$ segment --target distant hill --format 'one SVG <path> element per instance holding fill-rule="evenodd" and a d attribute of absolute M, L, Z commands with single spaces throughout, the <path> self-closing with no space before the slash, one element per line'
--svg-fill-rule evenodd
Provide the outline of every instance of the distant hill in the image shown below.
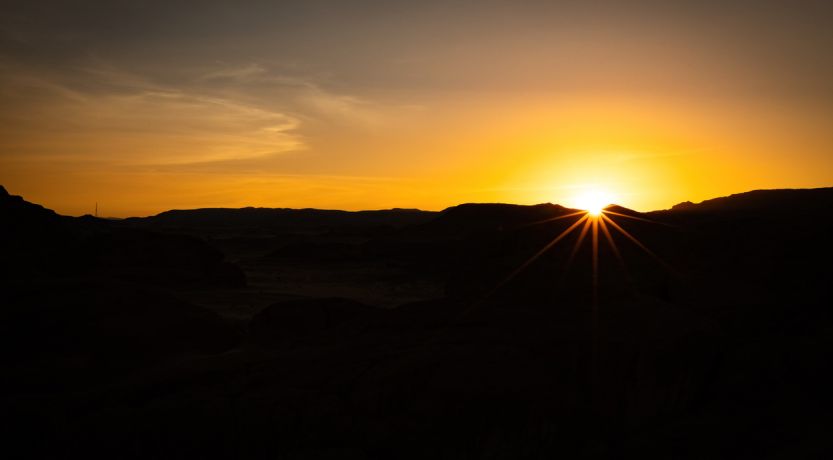
<path fill-rule="evenodd" d="M 158 227 L 266 227 L 275 228 L 290 227 L 294 229 L 309 229 L 330 227 L 371 226 L 383 226 L 400 227 L 427 222 L 438 213 L 413 209 L 397 209 L 353 212 L 336 210 L 274 208 L 261 208 L 247 207 L 238 209 L 230 208 L 209 208 L 189 210 L 171 210 L 150 217 L 125 219 L 125 223 L 135 225 L 144 225 Z"/>
<path fill-rule="evenodd" d="M 432 231 L 449 234 L 459 234 L 474 231 L 487 231 L 508 229 L 520 225 L 546 220 L 576 211 L 562 206 L 549 203 L 525 206 L 521 205 L 494 203 L 467 203 L 445 209 L 428 225 Z"/>
<path fill-rule="evenodd" d="M 818 188 L 816 189 L 785 189 L 757 190 L 706 200 L 696 204 L 689 201 L 674 205 L 670 211 L 675 212 L 727 212 L 767 210 L 772 211 L 800 211 L 804 212 L 830 208 L 833 204 L 833 188 Z"/>

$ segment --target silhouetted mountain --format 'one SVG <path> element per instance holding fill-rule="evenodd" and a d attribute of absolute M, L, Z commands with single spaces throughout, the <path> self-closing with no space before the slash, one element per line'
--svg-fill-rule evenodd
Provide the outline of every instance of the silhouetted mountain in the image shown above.
<path fill-rule="evenodd" d="M 5 189 L 0 187 L 0 245 L 3 254 L 0 271 L 0 276 L 10 276 L 15 273 L 28 274 L 40 267 L 50 264 L 64 245 L 69 236 L 63 219 L 52 211 L 25 201 L 21 197 L 9 195 Z"/>
<path fill-rule="evenodd" d="M 27 202 L 20 196 L 11 196 L 4 187 L 0 184 L 0 207 L 4 216 L 9 218 L 4 220 L 3 231 L 16 228 L 17 226 L 30 225 L 37 223 L 45 224 L 54 223 L 58 217 L 56 213 L 39 205 Z"/>
<path fill-rule="evenodd" d="M 12 279 L 39 276 L 58 277 L 88 275 L 166 285 L 194 284 L 240 286 L 245 284 L 245 275 L 236 267 L 225 261 L 222 253 L 194 236 L 165 234 L 123 227 L 113 222 L 88 216 L 77 218 L 60 216 L 50 210 L 27 202 L 18 196 L 11 196 L 3 189 L 0 195 L 0 235 L 4 252 L 2 275 Z"/>
<path fill-rule="evenodd" d="M 447 208 L 427 225 L 431 231 L 437 233 L 458 235 L 476 231 L 489 231 L 502 230 L 516 226 L 544 220 L 575 211 L 554 204 L 543 204 L 528 206 L 505 204 L 481 204 L 469 203 Z"/>
<path fill-rule="evenodd" d="M 833 189 L 756 191 L 646 214 L 613 205 L 596 222 L 559 205 L 465 204 L 437 213 L 386 211 L 374 214 L 300 210 L 201 210 L 115 223 L 63 217 L 6 195 L 3 209 L 16 209 L 18 231 L 3 222 L 4 242 L 18 264 L 40 242 L 56 249 L 38 253 L 40 270 L 21 271 L 3 279 L 3 334 L 13 377 L 0 407 L 14 419 L 10 436 L 36 456 L 108 455 L 112 457 L 359 458 L 828 458 L 833 452 L 829 439 L 833 406 L 833 293 L 833 239 Z M 225 264 L 216 245 L 241 267 L 250 283 L 248 288 L 216 289 L 228 278 L 210 275 Z M 40 264 L 67 266 L 66 259 L 86 268 L 58 274 Z M 43 243 L 48 234 L 61 244 Z"/>
<path fill-rule="evenodd" d="M 605 211 L 610 212 L 628 215 L 635 216 L 641 216 L 643 213 L 615 204 L 611 204 L 604 208 Z"/>
<path fill-rule="evenodd" d="M 670 210 L 681 212 L 731 212 L 735 213 L 742 212 L 778 212 L 809 213 L 830 208 L 833 204 L 833 188 L 822 188 L 820 189 L 798 189 L 758 190 L 707 200 L 697 204 L 686 202 L 673 206 Z"/>
<path fill-rule="evenodd" d="M 194 228 L 205 227 L 226 228 L 231 227 L 288 228 L 296 231 L 332 227 L 365 227 L 384 226 L 399 227 L 426 222 L 435 216 L 434 212 L 411 209 L 398 209 L 352 212 L 336 210 L 270 208 L 258 208 L 248 207 L 239 209 L 221 208 L 212 208 L 189 210 L 171 210 L 150 217 L 126 219 L 129 224 L 153 227 L 175 227 Z"/>

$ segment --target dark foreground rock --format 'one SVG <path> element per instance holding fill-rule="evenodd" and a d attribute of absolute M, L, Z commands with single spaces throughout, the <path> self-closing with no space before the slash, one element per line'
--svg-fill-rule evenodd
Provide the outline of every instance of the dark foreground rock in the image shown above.
<path fill-rule="evenodd" d="M 302 299 L 279 302 L 264 309 L 252 317 L 249 326 L 250 339 L 263 346 L 271 347 L 289 344 L 300 339 L 317 334 L 328 332 L 347 323 L 363 320 L 381 314 L 380 310 L 349 299 L 337 298 L 326 298 L 322 299 Z"/>
<path fill-rule="evenodd" d="M 9 445 L 34 457 L 371 459 L 712 458 L 831 458 L 833 319 L 830 190 L 783 194 L 757 193 L 648 214 L 610 207 L 611 217 L 645 247 L 641 247 L 609 225 L 615 246 L 597 229 L 600 246 L 593 252 L 591 226 L 581 247 L 576 233 L 518 272 L 513 272 L 573 224 L 564 208 L 479 205 L 459 207 L 428 221 L 361 242 L 362 258 L 444 274 L 448 296 L 384 310 L 343 298 L 305 298 L 275 303 L 253 315 L 241 337 L 224 319 L 180 300 L 140 276 L 138 285 L 102 279 L 17 279 L 3 283 L 3 360 L 11 376 L 1 402 Z M 185 238 L 157 242 L 142 232 L 140 238 L 126 237 L 119 260 L 141 267 L 146 251 L 152 267 L 190 267 L 190 256 L 163 263 L 166 250 L 193 255 L 194 267 L 204 266 L 200 250 Z M 273 257 L 289 265 L 306 262 L 303 249 Z M 813 200 L 827 209 L 791 205 L 797 200 Z M 331 265 L 350 263 L 347 255 Z"/>
<path fill-rule="evenodd" d="M 1 295 L 3 307 L 0 311 L 4 360 L 13 371 L 6 382 L 26 391 L 73 385 L 99 384 L 101 379 L 106 379 L 168 359 L 190 354 L 216 354 L 232 348 L 239 340 L 239 332 L 213 312 L 187 303 L 163 291 L 126 283 L 107 283 L 79 280 L 65 280 L 5 284 Z"/>

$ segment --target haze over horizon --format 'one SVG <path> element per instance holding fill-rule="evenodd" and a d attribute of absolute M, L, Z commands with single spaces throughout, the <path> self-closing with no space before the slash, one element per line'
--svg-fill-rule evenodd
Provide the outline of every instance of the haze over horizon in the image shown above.
<path fill-rule="evenodd" d="M 833 114 L 832 4 L 820 1 L 702 2 L 672 5 L 659 1 L 619 2 L 419 2 L 247 2 L 245 6 L 208 1 L 196 7 L 186 2 L 98 2 L 5 2 L 0 8 L 0 182 L 10 192 L 70 216 L 91 213 L 97 201 L 103 215 L 119 217 L 148 215 L 175 208 L 259 206 L 358 210 L 400 207 L 438 210 L 464 202 L 555 203 L 573 207 L 581 194 L 601 190 L 616 203 L 642 212 L 756 189 L 821 187 L 833 185 L 833 138 L 828 130 Z"/>

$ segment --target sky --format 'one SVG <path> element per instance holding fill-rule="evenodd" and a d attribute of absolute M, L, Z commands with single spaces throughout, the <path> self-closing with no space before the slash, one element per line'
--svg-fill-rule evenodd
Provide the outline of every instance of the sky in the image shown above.
<path fill-rule="evenodd" d="M 5 1 L 0 4 L 0 182 L 9 192 L 69 215 L 92 213 L 116 217 L 151 215 L 169 209 L 246 206 L 347 209 L 417 208 L 437 210 L 465 202 L 554 203 L 574 205 L 590 192 L 632 209 L 647 211 L 755 189 L 833 186 L 833 2 L 825 1 L 383 1 L 184 2 L 170 1 Z"/>

